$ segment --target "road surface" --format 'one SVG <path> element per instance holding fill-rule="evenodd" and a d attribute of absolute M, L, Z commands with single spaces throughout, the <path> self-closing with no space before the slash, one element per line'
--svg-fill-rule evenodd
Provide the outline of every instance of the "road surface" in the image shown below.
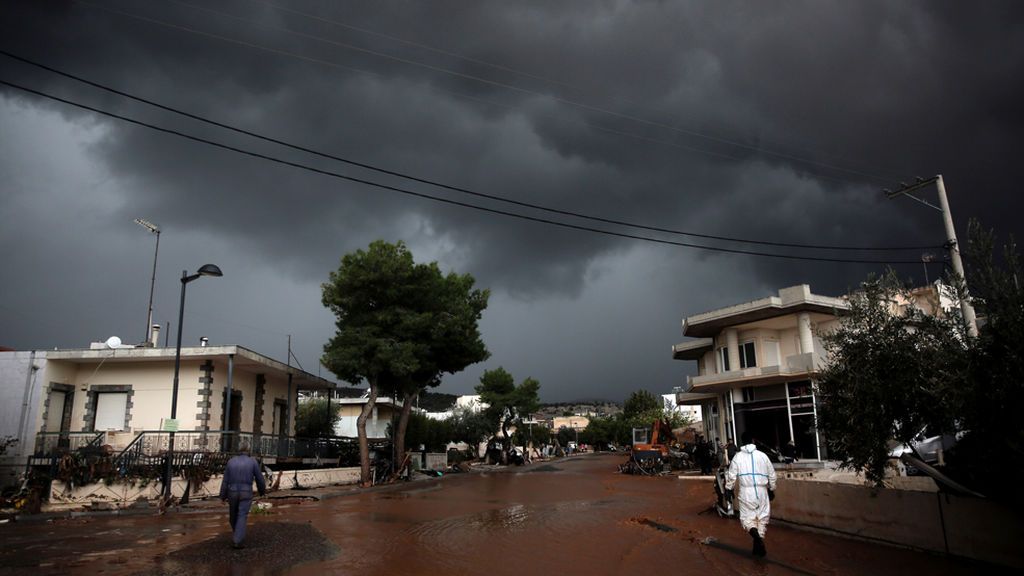
<path fill-rule="evenodd" d="M 711 482 L 664 477 L 634 477 L 615 472 L 624 455 L 584 455 L 498 472 L 452 475 L 437 481 L 415 482 L 382 490 L 356 491 L 318 501 L 297 498 L 271 499 L 270 513 L 251 516 L 246 549 L 231 550 L 225 506 L 209 502 L 195 511 L 110 517 L 89 517 L 0 525 L 0 574 L 155 574 L 196 576 L 262 574 L 391 576 L 401 574 L 516 576 L 563 574 L 660 576 L 670 574 L 721 575 L 845 575 L 974 574 L 987 568 L 965 561 L 773 525 L 767 533 L 768 559 L 759 561 L 749 556 L 749 539 L 736 522 L 705 513 L 712 500 Z"/>

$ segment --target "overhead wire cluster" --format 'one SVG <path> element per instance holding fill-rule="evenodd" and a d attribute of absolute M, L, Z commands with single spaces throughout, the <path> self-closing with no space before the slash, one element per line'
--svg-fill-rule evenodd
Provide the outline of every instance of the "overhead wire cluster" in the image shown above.
<path fill-rule="evenodd" d="M 681 241 L 643 234 L 638 231 L 763 247 L 783 248 L 802 251 L 881 252 L 918 251 L 937 246 L 859 246 L 789 243 L 763 239 L 734 237 L 655 226 L 551 207 L 461 187 L 352 159 L 264 134 L 171 106 L 43 63 L 1 48 L 0 55 L 112 94 L 224 130 L 310 155 L 404 180 L 417 186 L 396 186 L 296 161 L 199 136 L 183 129 L 169 128 L 66 98 L 7 79 L 0 79 L 1 84 L 74 107 L 212 147 L 333 178 L 352 182 L 405 195 L 479 211 L 573 230 L 675 246 L 718 252 L 794 260 L 874 264 L 921 264 L 921 259 L 835 257 L 826 255 L 784 253 Z M 136 15 L 78 0 L 83 4 L 131 17 L 232 42 L 236 40 L 143 16 Z M 422 189 L 421 185 L 489 202 L 504 204 L 517 210 L 505 209 L 466 200 L 459 200 Z M 628 115 L 559 98 L 564 104 L 577 106 L 643 123 L 648 121 Z M 307 57 L 245 42 L 245 46 L 309 60 Z M 175 3 L 209 12 L 208 9 L 177 1 Z M 871 175 L 841 168 L 845 172 L 870 177 Z M 743 143 L 723 140 L 735 146 L 744 147 Z M 427 65 L 428 69 L 445 71 L 439 67 Z M 329 61 L 316 60 L 317 63 L 332 65 Z M 713 140 L 717 137 L 693 133 Z M 418 64 L 414 61 L 402 58 L 403 62 Z"/>

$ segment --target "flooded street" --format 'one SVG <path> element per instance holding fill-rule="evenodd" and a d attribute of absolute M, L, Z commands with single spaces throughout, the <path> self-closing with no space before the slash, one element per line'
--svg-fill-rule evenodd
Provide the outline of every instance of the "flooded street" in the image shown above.
<path fill-rule="evenodd" d="M 350 493 L 322 500 L 274 500 L 269 514 L 250 515 L 250 534 L 243 550 L 230 550 L 225 507 L 208 506 L 198 510 L 159 516 L 88 517 L 44 522 L 11 523 L 0 526 L 0 574 L 187 574 L 191 576 L 230 574 L 358 574 L 362 576 L 405 574 L 485 574 L 489 576 L 543 574 L 631 574 L 650 576 L 665 574 L 965 574 L 977 572 L 979 566 L 938 556 L 829 536 L 776 525 L 768 529 L 768 559 L 762 562 L 748 557 L 749 539 L 736 523 L 704 512 L 713 500 L 709 481 L 626 476 L 615 473 L 623 455 L 586 455 L 507 471 L 459 475 L 384 489 Z M 718 540 L 711 545 L 702 543 L 708 536 Z"/>

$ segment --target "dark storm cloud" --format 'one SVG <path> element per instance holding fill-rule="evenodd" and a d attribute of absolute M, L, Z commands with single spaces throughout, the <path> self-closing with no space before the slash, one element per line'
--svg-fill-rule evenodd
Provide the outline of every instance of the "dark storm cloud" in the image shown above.
<path fill-rule="evenodd" d="M 164 103 L 329 153 L 504 197 L 609 218 L 726 236 L 826 245 L 940 245 L 943 238 L 938 214 L 908 201 L 886 201 L 879 190 L 898 180 L 943 172 L 960 228 L 973 216 L 1005 233 L 1015 231 L 1020 201 L 1006 169 L 1019 156 L 1024 30 L 1019 3 L 753 2 L 386 2 L 349 4 L 289 1 L 280 9 L 259 0 L 189 2 L 6 3 L 0 16 L 1 48 Z M 496 293 L 486 335 L 497 363 L 565 382 L 552 398 L 600 393 L 617 398 L 641 373 L 651 389 L 671 386 L 682 369 L 663 352 L 678 336 L 679 316 L 756 297 L 785 285 L 809 282 L 817 293 L 840 293 L 880 266 L 812 263 L 687 251 L 524 222 L 413 198 L 261 161 L 119 123 L 4 89 L 8 102 L 58 112 L 71 124 L 98 127 L 90 137 L 76 140 L 95 166 L 57 170 L 69 182 L 88 169 L 107 183 L 106 217 L 119 223 L 143 214 L 193 238 L 174 248 L 182 258 L 204 246 L 255 277 L 266 267 L 289 278 L 246 303 L 257 307 L 300 291 L 312 304 L 253 322 L 316 324 L 316 287 L 342 254 L 378 238 L 407 240 L 418 257 L 471 273 Z M 0 57 L 0 77 L 133 117 L 312 166 L 501 209 L 509 207 L 361 170 L 232 134 L 152 109 Z M 16 165 L 4 165 L 4 204 L 28 196 Z M 610 332 L 593 310 L 628 310 L 636 325 Z M 575 336 L 576 352 L 561 360 L 539 353 Z M 917 260 L 921 251 L 847 255 Z M 5 238 L 14 237 L 33 222 L 9 221 Z M 58 230 L 39 254 L 57 252 L 63 238 Z M 901 273 L 923 281 L 922 265 L 900 266 Z M 617 363 L 596 350 L 628 350 Z M 49 201 L 67 211 L 76 201 L 61 203 L 60 187 Z M 778 249 L 717 242 L 719 246 L 774 251 Z M 76 153 L 60 146 L 56 164 Z M 304 361 L 314 362 L 319 331 Z M 4 130 L 5 144 L 26 137 Z M 646 279 L 642 267 L 668 271 Z M 39 293 L 60 293 L 51 279 Z M 574 223 L 582 221 L 514 209 Z"/>

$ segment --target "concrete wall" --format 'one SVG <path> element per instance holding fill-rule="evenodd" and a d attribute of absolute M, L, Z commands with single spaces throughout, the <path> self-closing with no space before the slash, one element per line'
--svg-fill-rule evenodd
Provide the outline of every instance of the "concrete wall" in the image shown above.
<path fill-rule="evenodd" d="M 772 504 L 773 519 L 875 540 L 937 552 L 943 552 L 993 563 L 1024 569 L 1024 555 L 1020 554 L 1019 544 L 1024 536 L 1024 528 L 1012 512 L 993 501 L 920 491 L 879 489 L 863 486 L 794 479 L 779 480 L 776 500 Z"/>
<path fill-rule="evenodd" d="M 153 482 L 145 486 L 117 482 L 110 485 L 100 482 L 70 489 L 65 483 L 55 481 L 52 485 L 48 509 L 85 505 L 95 502 L 106 502 L 118 505 L 127 505 L 139 500 L 155 500 L 161 497 L 161 483 Z M 359 482 L 360 471 L 359 467 L 276 472 L 268 482 L 268 489 L 276 483 L 281 490 L 352 484 Z M 192 486 L 190 498 L 206 498 L 218 496 L 222 476 L 216 475 L 200 486 Z M 177 497 L 182 497 L 187 483 L 181 479 L 176 479 L 172 484 L 172 494 Z"/>

